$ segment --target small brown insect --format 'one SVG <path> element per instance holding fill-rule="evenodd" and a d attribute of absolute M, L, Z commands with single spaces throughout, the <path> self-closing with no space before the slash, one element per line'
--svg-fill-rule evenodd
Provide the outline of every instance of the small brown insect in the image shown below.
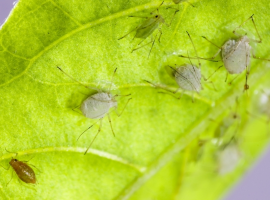
<path fill-rule="evenodd" d="M 36 182 L 35 172 L 34 172 L 32 168 L 28 166 L 25 162 L 19 161 L 16 159 L 12 159 L 9 163 L 12 167 L 18 176 L 22 181 L 26 183 L 30 183 L 35 184 Z"/>

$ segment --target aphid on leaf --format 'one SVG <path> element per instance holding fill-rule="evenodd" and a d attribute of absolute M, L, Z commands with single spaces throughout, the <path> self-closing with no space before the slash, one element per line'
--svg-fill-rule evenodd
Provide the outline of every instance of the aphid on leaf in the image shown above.
<path fill-rule="evenodd" d="M 243 156 L 240 150 L 236 141 L 231 141 L 220 149 L 218 151 L 216 155 L 217 163 L 217 170 L 220 175 L 224 175 L 229 173 L 235 170 Z"/>
<path fill-rule="evenodd" d="M 240 114 L 238 112 L 238 107 L 239 101 L 238 103 L 238 98 L 235 99 L 236 103 L 235 110 L 231 112 L 218 123 L 217 127 L 214 132 L 214 136 L 217 140 L 217 144 L 219 145 L 222 144 L 222 143 L 224 139 L 224 135 L 228 132 L 230 128 L 233 128 L 235 130 L 229 136 L 230 139 L 236 135 L 238 130 L 240 126 L 241 120 Z M 216 121 L 214 120 L 212 119 L 212 121 Z"/>
<path fill-rule="evenodd" d="M 227 71 L 226 81 L 227 79 L 228 74 L 237 74 L 237 75 L 230 83 L 240 74 L 245 70 L 246 70 L 246 79 L 244 87 L 244 90 L 249 90 L 248 79 L 250 71 L 250 61 L 251 53 L 253 58 L 258 59 L 269 61 L 270 61 L 269 59 L 265 59 L 255 56 L 250 45 L 250 41 L 256 42 L 257 43 L 261 43 L 262 39 L 258 31 L 252 15 L 251 17 L 250 17 L 234 30 L 233 33 L 238 37 L 239 37 L 237 40 L 231 39 L 227 41 L 224 45 L 220 47 L 207 39 L 206 37 L 202 36 L 205 39 L 212 44 L 218 48 L 219 48 L 218 52 L 212 57 L 208 59 L 214 59 L 221 51 L 222 60 Z M 251 39 L 246 35 L 242 36 L 236 32 L 236 31 L 244 25 L 248 20 L 252 20 L 253 25 L 259 38 L 259 40 L 255 40 Z"/>
<path fill-rule="evenodd" d="M 114 71 L 111 81 L 111 84 L 109 89 L 108 92 L 104 92 L 96 89 L 97 93 L 89 96 L 86 100 L 84 100 L 80 107 L 80 109 L 83 115 L 87 118 L 94 119 L 98 119 L 100 123 L 98 131 L 94 137 L 94 138 L 90 144 L 85 152 L 85 155 L 89 149 L 101 130 L 102 126 L 102 119 L 106 116 L 108 116 L 108 118 L 111 128 L 113 135 L 115 136 L 112 126 L 110 115 L 111 110 L 109 109 L 114 108 L 114 110 L 118 116 L 119 117 L 121 116 L 128 103 L 131 99 L 132 98 L 129 98 L 124 107 L 121 113 L 118 113 L 117 110 L 118 103 L 116 99 L 116 97 L 125 96 L 130 96 L 130 94 L 126 95 L 118 95 L 120 94 L 112 95 L 111 92 L 111 88 L 114 76 L 116 72 L 117 68 Z M 59 67 L 57 67 L 59 70 L 71 79 L 75 81 L 85 87 L 91 89 L 93 89 L 81 83 L 73 78 L 65 72 Z M 98 121 L 92 125 L 80 134 L 80 135 L 77 140 L 88 130 L 95 125 Z"/>
<path fill-rule="evenodd" d="M 174 78 L 179 87 L 176 91 L 173 92 L 174 94 L 178 92 L 181 88 L 183 90 L 182 94 L 178 98 L 180 99 L 184 93 L 186 91 L 190 91 L 199 93 L 203 88 L 202 89 L 201 80 L 201 76 L 206 82 L 209 78 L 205 78 L 201 73 L 201 64 L 200 59 L 197 55 L 197 52 L 194 44 L 188 32 L 187 33 L 189 38 L 191 42 L 195 52 L 198 62 L 199 67 L 196 66 L 192 64 L 192 63 L 179 66 L 178 64 L 174 70 L 174 68 L 170 66 L 166 66 L 168 70 L 170 75 Z M 159 87 L 166 90 L 171 92 L 171 91 L 166 88 L 168 87 L 162 87 L 154 84 L 148 81 L 145 82 L 147 82 L 155 86 L 155 87 Z M 214 84 L 212 82 L 208 82 L 212 84 L 215 90 Z"/>
<path fill-rule="evenodd" d="M 10 165 L 7 169 L 1 165 L 0 166 L 6 170 L 9 170 L 10 167 L 11 166 L 16 173 L 20 180 L 21 180 L 26 183 L 36 184 L 37 181 L 36 178 L 34 170 L 26 163 L 29 161 L 20 161 L 17 159 L 12 158 L 8 165 Z M 13 178 L 11 178 L 9 182 L 6 184 L 8 185 L 12 179 Z M 12 153 L 14 152 L 8 152 L 10 151 L 6 150 L 7 152 Z M 13 177 L 13 171 L 12 173 L 12 177 Z M 17 153 L 15 153 L 16 155 L 17 157 Z"/>
<path fill-rule="evenodd" d="M 21 180 L 26 183 L 36 184 L 36 180 L 35 173 L 33 170 L 26 162 L 20 161 L 16 159 L 11 159 L 11 161 L 9 163 L 12 167 L 16 173 L 17 175 L 20 179 Z"/>
<path fill-rule="evenodd" d="M 119 40 L 123 39 L 131 33 L 135 31 L 136 31 L 135 35 L 133 39 L 138 38 L 142 40 L 137 44 L 138 47 L 133 49 L 132 52 L 141 48 L 147 45 L 152 43 L 151 48 L 149 52 L 148 57 L 149 57 L 152 50 L 154 44 L 158 35 L 158 32 L 155 36 L 153 41 L 151 38 L 151 41 L 141 46 L 140 46 L 146 38 L 147 39 L 157 28 L 159 31 L 159 35 L 158 40 L 160 43 L 160 37 L 161 39 L 162 32 L 160 28 L 160 25 L 164 23 L 166 24 L 164 18 L 159 14 L 159 10 L 160 6 L 165 2 L 163 1 L 156 10 L 157 10 L 157 13 L 153 12 L 150 13 L 151 16 L 147 17 L 133 16 L 128 16 L 130 17 L 134 17 L 145 18 L 146 20 L 134 29 L 129 32 L 123 36 L 118 39 Z"/>

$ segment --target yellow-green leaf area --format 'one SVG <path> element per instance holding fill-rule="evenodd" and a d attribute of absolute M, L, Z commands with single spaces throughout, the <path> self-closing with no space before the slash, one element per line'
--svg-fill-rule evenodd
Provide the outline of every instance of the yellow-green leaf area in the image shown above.
<path fill-rule="evenodd" d="M 170 26 L 161 25 L 162 35 L 160 43 L 156 41 L 148 59 L 151 44 L 130 53 L 141 40 L 134 38 L 134 32 L 123 39 L 117 40 L 142 23 L 144 19 L 130 16 L 147 16 L 160 5 L 162 1 L 139 0 L 129 1 L 58 0 L 20 0 L 7 21 L 0 30 L 0 90 L 1 163 L 1 167 L 8 168 L 10 159 L 15 157 L 19 160 L 26 161 L 33 166 L 38 182 L 36 186 L 19 183 L 15 174 L 8 185 L 13 170 L 0 168 L 1 180 L 0 199 L 176 199 L 196 200 L 203 196 L 208 199 L 219 199 L 243 174 L 264 147 L 268 139 L 266 125 L 258 119 L 247 115 L 247 110 L 253 113 L 259 91 L 268 86 L 269 62 L 252 59 L 248 93 L 243 92 L 245 74 L 240 75 L 230 86 L 225 80 L 226 72 L 222 67 L 211 79 L 217 89 L 203 81 L 203 89 L 198 95 L 186 91 L 180 100 L 157 89 L 143 80 L 147 80 L 157 84 L 168 85 L 173 92 L 178 86 L 167 72 L 165 65 L 180 65 L 191 62 L 176 55 L 196 55 L 186 32 L 190 33 L 199 57 L 211 57 L 219 50 L 200 36 L 205 36 L 220 47 L 230 38 L 236 38 L 232 32 L 236 27 L 253 14 L 259 32 L 262 38 L 262 44 L 251 43 L 257 56 L 265 58 L 269 55 L 269 30 L 270 24 L 268 14 L 270 3 L 266 0 L 255 2 L 250 0 L 242 1 L 216 1 L 212 0 L 190 1 L 193 6 L 184 2 L 176 5 L 171 1 L 165 1 L 158 11 Z M 70 79 L 58 70 L 57 66 L 83 84 L 103 90 L 108 90 L 113 73 L 117 66 L 111 93 L 123 95 L 131 94 L 132 98 L 120 118 L 111 111 L 112 124 L 116 137 L 112 134 L 109 122 L 105 117 L 102 126 L 102 130 L 86 155 L 84 153 L 98 130 L 99 123 L 83 116 L 77 108 L 95 90 L 90 90 Z M 226 119 L 236 107 L 235 98 L 238 97 L 238 111 L 241 115 L 241 124 L 238 128 L 234 123 L 228 131 L 230 135 L 237 129 L 238 146 L 243 155 L 238 167 L 232 173 L 222 176 L 217 173 L 217 162 L 214 155 L 220 148 L 210 141 L 201 146 L 197 144 L 203 140 L 211 140 L 221 121 Z M 223 63 L 201 60 L 201 70 L 205 78 L 209 76 Z M 254 39 L 258 37 L 251 22 L 246 23 L 240 33 Z M 119 97 L 118 108 L 121 113 L 129 97 Z M 80 134 L 94 123 L 94 126 L 77 141 Z M 193 64 L 198 65 L 198 60 L 191 60 Z M 143 44 L 152 41 L 150 36 Z M 179 10 L 174 17 L 175 8 Z M 159 32 L 155 31 L 152 38 Z"/>

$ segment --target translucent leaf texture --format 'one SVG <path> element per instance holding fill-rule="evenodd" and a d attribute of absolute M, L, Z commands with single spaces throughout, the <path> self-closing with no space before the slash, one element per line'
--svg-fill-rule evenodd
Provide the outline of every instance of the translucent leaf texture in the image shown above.
<path fill-rule="evenodd" d="M 189 61 L 175 55 L 180 54 L 195 56 L 194 50 L 186 32 L 190 33 L 200 57 L 211 57 L 218 50 L 200 36 L 205 36 L 218 45 L 222 45 L 229 39 L 235 37 L 231 31 L 253 14 L 260 34 L 263 40 L 261 44 L 251 43 L 257 55 L 264 58 L 268 57 L 270 49 L 269 22 L 269 2 L 265 0 L 257 2 L 250 0 L 228 0 L 216 1 L 212 0 L 192 1 L 194 8 L 184 2 L 174 6 L 173 1 L 165 1 L 159 10 L 168 24 L 172 21 L 171 27 L 163 24 L 161 42 L 156 42 L 148 60 L 150 45 L 130 53 L 139 40 L 134 38 L 134 32 L 122 40 L 117 40 L 144 21 L 129 15 L 146 16 L 161 4 L 161 1 L 138 0 L 131 1 L 121 0 L 104 1 L 84 0 L 65 1 L 61 0 L 20 0 L 9 18 L 0 31 L 0 110 L 1 146 L 2 150 L 1 165 L 7 168 L 10 160 L 16 154 L 6 152 L 5 148 L 9 151 L 18 153 L 16 159 L 27 160 L 36 167 L 38 183 L 35 187 L 19 183 L 15 175 L 8 185 L 12 172 L 0 168 L 1 180 L 0 199 L 168 199 L 194 200 L 203 197 L 210 200 L 220 198 L 243 174 L 262 150 L 268 139 L 268 130 L 265 123 L 255 117 L 246 114 L 248 110 L 254 113 L 259 92 L 269 86 L 269 62 L 252 59 L 248 94 L 243 93 L 244 74 L 240 75 L 230 87 L 225 81 L 225 69 L 221 68 L 211 80 L 215 83 L 216 92 L 210 84 L 203 84 L 204 88 L 200 94 L 195 94 L 192 103 L 192 94 L 187 92 L 178 100 L 169 95 L 162 93 L 142 80 L 169 85 L 173 90 L 178 87 L 166 71 L 165 66 L 169 65 L 188 63 Z M 113 86 L 113 94 L 131 94 L 132 99 L 121 117 L 112 112 L 111 116 L 116 138 L 111 132 L 109 121 L 103 120 L 102 130 L 87 155 L 82 155 L 98 129 L 97 123 L 77 141 L 78 136 L 88 127 L 95 122 L 72 110 L 95 91 L 86 89 L 61 73 L 56 67 L 59 66 L 77 80 L 92 87 L 108 89 L 114 69 L 118 67 Z M 201 147 L 197 142 L 211 139 L 218 128 L 220 122 L 227 117 L 236 107 L 235 98 L 238 97 L 238 111 L 241 115 L 241 124 L 238 128 L 234 123 L 228 132 L 237 131 L 238 144 L 243 156 L 237 168 L 232 173 L 222 176 L 216 172 L 217 164 L 214 156 L 219 148 L 208 141 Z M 202 74 L 207 77 L 221 64 L 202 60 Z M 240 32 L 256 40 L 257 36 L 251 22 L 247 22 Z M 122 110 L 128 98 L 119 99 L 119 110 Z M 174 9 L 165 9 L 169 7 L 180 9 L 173 19 Z M 151 36 L 145 42 L 151 41 Z"/>

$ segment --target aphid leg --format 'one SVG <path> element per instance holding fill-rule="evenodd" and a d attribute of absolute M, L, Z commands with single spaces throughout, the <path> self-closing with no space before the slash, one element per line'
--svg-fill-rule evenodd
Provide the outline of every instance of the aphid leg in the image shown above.
<path fill-rule="evenodd" d="M 163 92 L 159 92 L 157 93 L 165 94 L 169 95 L 177 99 L 178 100 L 180 100 L 184 94 L 185 91 L 181 92 L 180 96 L 178 97 L 177 97 L 174 95 L 173 94 L 177 93 L 180 89 L 179 87 L 177 90 L 173 92 L 172 91 L 168 91 L 171 93 Z"/>
<path fill-rule="evenodd" d="M 229 83 L 230 86 L 232 83 L 240 74 L 237 74 Z"/>
<path fill-rule="evenodd" d="M 150 55 L 150 54 L 154 45 L 156 38 L 158 34 L 159 33 L 157 33 L 154 39 L 149 52 L 148 57 L 149 59 Z M 160 37 L 162 33 L 163 32 L 161 32 Z M 159 37 L 159 39 L 160 39 L 160 38 Z"/>
<path fill-rule="evenodd" d="M 254 53 L 254 49 L 252 49 L 251 54 L 252 52 L 252 57 L 255 59 L 263 60 L 268 61 L 270 61 L 270 59 L 260 58 L 262 57 L 257 57 Z"/>
<path fill-rule="evenodd" d="M 212 84 L 214 90 L 217 91 L 217 90 L 213 82 L 208 80 L 208 79 L 203 76 L 205 75 L 202 75 L 203 78 L 206 83 Z"/>
<path fill-rule="evenodd" d="M 12 169 L 12 175 L 10 181 L 6 184 L 6 188 L 8 185 L 11 181 L 12 180 L 14 171 Z"/>
<path fill-rule="evenodd" d="M 222 67 L 224 66 L 222 65 L 220 66 L 207 78 L 205 79 L 208 80 Z"/>
<path fill-rule="evenodd" d="M 132 53 L 137 50 L 152 43 L 152 39 L 151 41 L 137 48 L 135 48 L 130 52 Z M 146 40 L 144 38 L 137 46 L 141 44 L 142 42 L 142 41 Z"/>
<path fill-rule="evenodd" d="M 247 63 L 248 58 L 249 60 L 250 55 L 246 53 L 246 78 L 244 88 L 244 92 L 248 90 L 249 88 L 248 81 L 248 77 L 250 72 L 250 68 Z"/>
<path fill-rule="evenodd" d="M 162 30 L 160 28 L 158 29 L 160 33 L 159 39 L 158 40 L 160 44 L 160 40 L 162 35 Z"/>
<path fill-rule="evenodd" d="M 214 55 L 214 56 L 210 58 L 205 58 L 209 60 L 215 59 L 222 49 L 223 47 L 224 46 L 220 47 L 219 46 L 215 44 L 204 36 L 201 37 L 203 38 L 213 45 L 219 49 Z"/>
<path fill-rule="evenodd" d="M 81 136 L 87 131 L 95 125 L 98 121 L 97 121 L 89 127 L 84 131 L 81 133 L 77 139 L 77 142 Z"/>
<path fill-rule="evenodd" d="M 112 132 L 114 137 L 115 137 L 115 133 L 114 133 L 111 120 L 110 115 L 108 112 L 107 116 L 108 114 L 108 118 Z"/>
<path fill-rule="evenodd" d="M 82 113 L 75 110 L 76 109 L 80 107 L 82 105 L 79 105 L 77 106 L 73 108 L 72 107 L 72 111 L 79 113 L 81 116 L 82 114 Z"/>
<path fill-rule="evenodd" d="M 59 67 L 57 66 L 58 69 L 64 74 L 72 80 L 76 82 L 86 88 L 94 90 L 99 92 L 101 91 L 95 88 L 90 87 L 78 81 L 71 76 L 65 72 Z"/>
<path fill-rule="evenodd" d="M 151 12 L 149 13 L 151 14 L 155 13 L 153 12 L 157 10 L 158 14 L 159 13 L 159 9 L 162 5 L 164 2 L 163 0 L 162 2 L 156 9 Z"/>
<path fill-rule="evenodd" d="M 226 73 L 225 82 L 227 82 L 228 77 L 229 73 L 227 71 Z"/>
<path fill-rule="evenodd" d="M 86 154 L 95 140 L 101 130 L 102 126 L 102 119 L 104 118 L 102 118 L 98 121 L 100 121 L 100 125 L 98 131 L 95 136 L 94 138 L 85 152 L 84 155 Z"/>
<path fill-rule="evenodd" d="M 122 115 L 129 102 L 132 98 L 129 98 L 126 103 L 122 111 L 120 112 L 122 113 L 118 113 L 117 108 L 115 108 L 115 112 L 118 116 L 119 117 Z"/>
<path fill-rule="evenodd" d="M 170 7 L 166 8 L 167 9 L 171 9 L 175 10 L 175 11 L 170 22 L 167 26 L 170 26 L 171 25 L 174 18 L 177 12 L 179 12 L 179 3 L 178 5 L 178 9 Z"/>
<path fill-rule="evenodd" d="M 252 22 L 256 31 L 257 34 L 259 38 L 259 40 L 253 40 L 254 42 L 261 43 L 262 41 L 262 39 L 258 31 L 255 23 L 253 18 L 254 14 L 251 16 L 241 24 L 237 27 L 235 28 L 233 32 L 236 36 L 240 37 L 241 35 L 236 32 L 236 30 L 242 27 L 247 21 L 252 20 Z"/>
<path fill-rule="evenodd" d="M 26 161 L 22 161 L 26 163 L 32 160 L 35 156 L 33 156 L 33 157 Z"/>
<path fill-rule="evenodd" d="M 134 31 L 136 31 L 138 29 L 138 25 L 135 29 L 133 29 L 129 32 L 123 36 L 117 39 L 120 40 L 124 38 Z M 134 38 L 133 37 L 133 39 L 134 39 Z"/>
<path fill-rule="evenodd" d="M 6 170 L 8 171 L 10 167 L 10 166 L 9 164 L 8 168 L 3 167 L 5 166 L 0 165 L 0 167 L 1 167 Z"/>

